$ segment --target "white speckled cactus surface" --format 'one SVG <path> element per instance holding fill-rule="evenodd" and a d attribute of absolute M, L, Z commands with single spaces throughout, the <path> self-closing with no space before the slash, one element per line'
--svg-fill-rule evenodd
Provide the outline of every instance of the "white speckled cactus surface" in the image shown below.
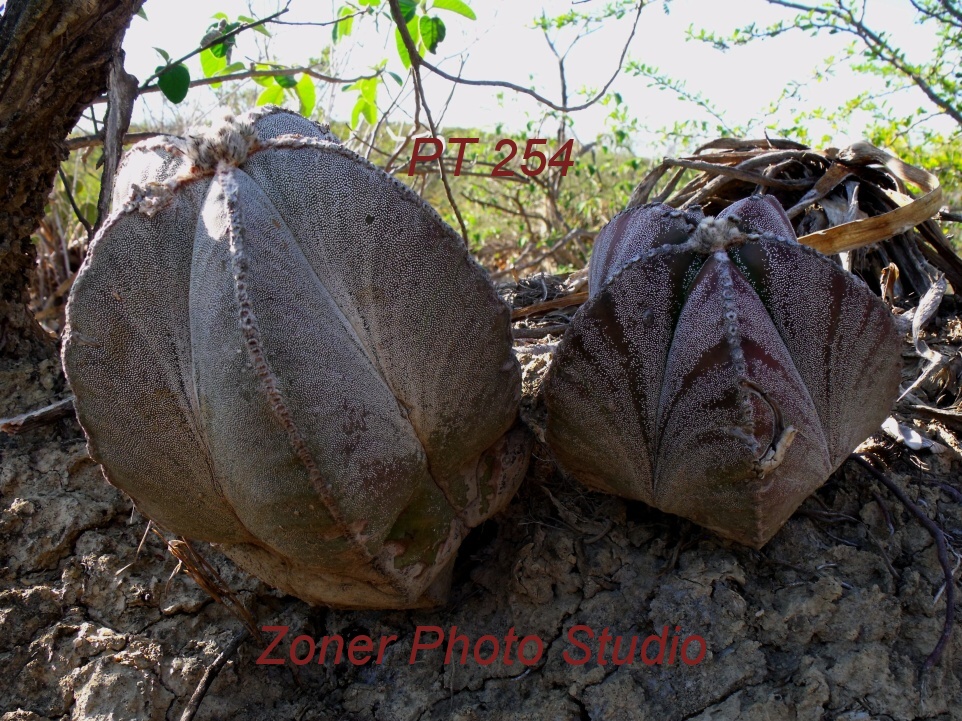
<path fill-rule="evenodd" d="M 218 544 L 232 559 L 267 582 L 307 601 L 341 607 L 419 607 L 443 601 L 454 556 L 466 532 L 500 509 L 515 492 L 527 466 L 527 435 L 515 424 L 520 392 L 519 367 L 511 352 L 509 312 L 460 239 L 414 192 L 339 144 L 327 129 L 277 108 L 232 119 L 188 139 L 165 137 L 136 145 L 122 163 L 110 218 L 96 239 L 70 295 L 63 359 L 92 455 L 146 515 L 172 532 Z"/>
<path fill-rule="evenodd" d="M 590 265 L 590 300 L 580 309 L 556 353 L 546 385 L 547 439 L 564 468 L 592 488 L 639 500 L 687 518 L 745 544 L 761 548 L 799 506 L 887 416 L 897 393 L 900 373 L 900 336 L 887 308 L 864 283 L 819 253 L 799 244 L 783 208 L 771 196 L 754 196 L 734 203 L 715 219 L 657 204 L 632 208 L 618 215 L 597 237 Z"/>
<path fill-rule="evenodd" d="M 218 544 L 230 558 L 265 581 L 310 602 L 348 608 L 430 607 L 445 600 L 454 556 L 466 532 L 501 509 L 516 491 L 528 463 L 529 435 L 517 420 L 521 380 L 512 352 L 509 311 L 459 238 L 413 191 L 339 144 L 326 128 L 275 108 L 224 121 L 185 139 L 166 137 L 136 145 L 121 166 L 112 214 L 94 243 L 69 298 L 63 359 L 92 455 L 147 516 L 172 532 Z M 861 281 L 798 241 L 782 207 L 770 196 L 751 196 L 712 218 L 658 204 L 632 208 L 616 217 L 597 237 L 590 267 L 590 294 L 555 353 L 544 387 L 548 443 L 563 468 L 590 487 L 645 502 L 752 546 L 761 547 L 888 414 L 899 384 L 899 335 L 887 308 Z"/>

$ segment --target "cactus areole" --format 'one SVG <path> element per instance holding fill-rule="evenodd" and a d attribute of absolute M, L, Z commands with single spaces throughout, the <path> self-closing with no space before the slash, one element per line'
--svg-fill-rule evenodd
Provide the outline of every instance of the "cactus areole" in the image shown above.
<path fill-rule="evenodd" d="M 112 214 L 95 240 L 69 297 L 63 361 L 92 455 L 146 515 L 171 532 L 217 544 L 230 558 L 262 580 L 309 602 L 347 608 L 422 608 L 444 601 L 454 556 L 465 532 L 503 507 L 517 488 L 527 463 L 527 438 L 516 423 L 520 389 L 519 368 L 511 353 L 509 311 L 456 234 L 413 191 L 340 145 L 326 128 L 276 108 L 235 118 L 188 138 L 163 137 L 133 146 L 119 172 Z"/>
<path fill-rule="evenodd" d="M 563 467 L 590 487 L 637 500 L 684 517 L 742 543 L 758 548 L 769 540 L 796 509 L 886 417 L 897 394 L 900 371 L 900 339 L 889 311 L 864 283 L 812 249 L 800 245 L 781 206 L 771 196 L 754 196 L 735 203 L 716 218 L 706 218 L 697 210 L 683 212 L 661 204 L 631 208 L 616 216 L 599 234 L 590 263 L 590 294 L 558 346 L 546 384 L 547 439 Z"/>

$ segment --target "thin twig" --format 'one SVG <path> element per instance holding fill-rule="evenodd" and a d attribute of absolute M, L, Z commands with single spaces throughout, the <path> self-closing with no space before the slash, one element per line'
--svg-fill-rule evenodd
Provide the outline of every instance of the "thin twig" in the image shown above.
<path fill-rule="evenodd" d="M 390 10 L 403 42 L 408 53 L 411 64 L 411 70 L 414 78 L 416 96 L 419 100 L 419 104 L 423 106 L 432 137 L 438 138 L 438 133 L 427 100 L 420 72 L 420 68 L 423 60 L 418 51 L 408 29 L 398 0 L 389 0 Z M 469 242 L 469 237 L 467 227 L 452 192 L 444 165 L 439 158 L 438 166 L 442 182 L 449 203 L 458 221 L 465 244 Z"/>
<path fill-rule="evenodd" d="M 37 410 L 27 412 L 11 418 L 0 419 L 0 430 L 10 435 L 14 435 L 52 423 L 62 418 L 68 417 L 74 413 L 74 397 L 70 396 Z"/>
<path fill-rule="evenodd" d="M 382 71 L 371 74 L 348 78 L 342 78 L 331 76 L 318 72 L 314 68 L 319 66 L 301 66 L 303 67 L 250 70 L 231 74 L 196 79 L 190 82 L 188 87 L 195 87 L 216 84 L 226 82 L 263 77 L 289 76 L 301 73 L 306 74 L 313 78 L 326 82 L 338 84 L 347 84 L 367 79 L 378 77 Z M 138 89 L 138 97 L 142 95 L 162 91 L 158 84 Z M 94 100 L 93 104 L 107 102 L 107 96 L 101 96 Z"/>
<path fill-rule="evenodd" d="M 370 14 L 374 12 L 374 8 L 369 5 L 366 9 L 357 11 L 351 14 L 329 21 L 314 22 L 312 21 L 291 21 L 271 20 L 272 23 L 276 25 L 301 26 L 312 26 L 321 27 L 330 26 L 353 19 L 362 15 Z"/>
<path fill-rule="evenodd" d="M 222 605 L 244 624 L 254 637 L 260 641 L 262 637 L 253 616 L 218 572 L 185 538 L 170 541 L 155 527 L 153 532 L 164 541 L 169 551 L 179 562 L 170 579 L 182 568 L 190 577 L 218 603 Z"/>
<path fill-rule="evenodd" d="M 949 563 L 947 546 L 944 531 L 908 497 L 902 489 L 860 455 L 852 454 L 849 458 L 867 470 L 874 478 L 885 486 L 922 524 L 932 537 L 935 543 L 939 562 L 945 575 L 946 612 L 942 632 L 938 642 L 921 667 L 919 672 L 920 678 L 930 669 L 938 663 L 946 646 L 951 638 L 955 611 L 955 585 L 953 571 Z"/>
<path fill-rule="evenodd" d="M 146 79 L 139 89 L 141 93 L 147 91 L 149 84 L 170 68 L 178 65 L 210 48 L 220 44 L 229 39 L 247 30 L 267 23 L 288 12 L 290 1 L 288 5 L 276 13 L 262 19 L 246 23 L 231 31 L 220 35 L 190 52 L 177 60 L 169 61 L 163 68 Z"/>
<path fill-rule="evenodd" d="M 514 309 L 511 316 L 513 320 L 538 314 L 553 310 L 581 304 L 588 300 L 588 291 L 574 293 L 530 306 Z"/>
<path fill-rule="evenodd" d="M 462 197 L 469 201 L 478 205 L 496 210 L 499 212 L 528 219 L 538 220 L 547 225 L 551 224 L 549 220 L 545 215 L 530 212 L 525 209 L 523 211 L 507 207 L 491 201 L 486 201 L 471 195 L 466 192 L 462 192 Z M 527 244 L 527 248 L 534 244 Z"/>
<path fill-rule="evenodd" d="M 418 58 L 418 64 L 422 65 L 436 74 L 452 82 L 466 85 L 503 88 L 532 97 L 540 103 L 554 110 L 561 112 L 575 112 L 588 108 L 603 98 L 611 85 L 621 72 L 628 49 L 635 34 L 642 10 L 647 3 L 643 0 L 638 5 L 631 31 L 623 47 L 616 70 L 598 93 L 588 101 L 579 105 L 569 106 L 565 103 L 559 104 L 552 101 L 533 90 L 505 81 L 475 80 L 467 79 L 452 75 L 435 66 L 422 58 L 415 49 L 411 56 L 413 66 L 415 54 Z M 403 37 L 407 26 L 400 30 Z M 392 8 L 396 0 L 391 0 Z"/>
<path fill-rule="evenodd" d="M 568 233 L 543 253 L 522 265 L 514 265 L 506 269 L 492 273 L 490 277 L 495 278 L 502 277 L 507 274 L 530 268 L 537 265 L 556 252 L 574 238 L 578 236 L 593 237 L 595 236 L 582 228 L 576 228 Z"/>
<path fill-rule="evenodd" d="M 67 139 L 63 142 L 63 146 L 70 151 L 103 145 L 105 139 L 100 135 L 90 135 Z M 127 145 L 152 138 L 163 133 L 153 132 L 126 133 L 123 138 L 123 144 Z"/>
<path fill-rule="evenodd" d="M 87 232 L 88 242 L 92 239 L 93 229 L 91 223 L 84 217 L 77 204 L 71 190 L 70 185 L 62 167 L 58 166 L 58 173 L 63 185 L 70 204 L 77 218 Z"/>
<path fill-rule="evenodd" d="M 242 628 L 234 637 L 228 645 L 205 671 L 197 687 L 192 695 L 181 716 L 179 721 L 192 721 L 202 702 L 207 692 L 217 675 L 246 639 L 250 637 L 250 631 L 246 628 Z"/>
<path fill-rule="evenodd" d="M 893 536 L 895 532 L 895 528 L 890 515 L 884 504 L 883 500 L 877 492 L 873 490 L 872 493 L 874 499 L 886 523 L 889 533 L 889 537 Z"/>
<path fill-rule="evenodd" d="M 547 326 L 532 328 L 520 328 L 512 330 L 512 335 L 514 339 L 538 339 L 543 338 L 549 335 L 561 335 L 568 329 L 568 324 L 555 324 Z"/>
<path fill-rule="evenodd" d="M 378 135 L 381 129 L 387 122 L 387 120 L 394 109 L 399 104 L 406 85 L 406 79 L 398 93 L 392 100 L 389 106 L 380 116 L 371 133 L 369 142 L 365 141 L 355 134 L 358 139 L 368 145 L 368 149 L 365 155 L 366 159 L 370 160 L 372 152 L 376 152 L 387 157 L 391 157 L 388 153 L 377 148 L 377 141 Z M 391 173 L 391 168 L 384 168 L 385 172 Z"/>

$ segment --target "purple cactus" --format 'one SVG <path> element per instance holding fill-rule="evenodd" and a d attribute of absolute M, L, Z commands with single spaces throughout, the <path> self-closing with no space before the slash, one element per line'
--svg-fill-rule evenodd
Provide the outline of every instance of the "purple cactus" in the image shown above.
<path fill-rule="evenodd" d="M 735 203 L 714 219 L 656 204 L 630 209 L 617 216 L 599 235 L 590 268 L 591 298 L 579 311 L 556 352 L 546 386 L 548 412 L 547 439 L 563 467 L 591 487 L 643 502 L 692 520 L 730 538 L 758 548 L 768 541 L 796 509 L 886 417 L 897 393 L 900 367 L 899 335 L 887 307 L 860 281 L 815 251 L 798 244 L 787 216 L 773 197 L 754 196 Z"/>

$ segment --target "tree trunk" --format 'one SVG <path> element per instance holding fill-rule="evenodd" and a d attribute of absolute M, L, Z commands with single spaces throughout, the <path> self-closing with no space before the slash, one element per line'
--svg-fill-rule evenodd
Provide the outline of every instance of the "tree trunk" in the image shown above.
<path fill-rule="evenodd" d="M 111 60 L 141 0 L 10 0 L 0 21 L 0 359 L 42 359 L 54 355 L 55 345 L 34 321 L 27 307 L 30 282 L 35 272 L 36 253 L 29 237 L 43 215 L 45 202 L 51 191 L 58 165 L 67 155 L 63 142 L 89 103 L 106 90 Z"/>

